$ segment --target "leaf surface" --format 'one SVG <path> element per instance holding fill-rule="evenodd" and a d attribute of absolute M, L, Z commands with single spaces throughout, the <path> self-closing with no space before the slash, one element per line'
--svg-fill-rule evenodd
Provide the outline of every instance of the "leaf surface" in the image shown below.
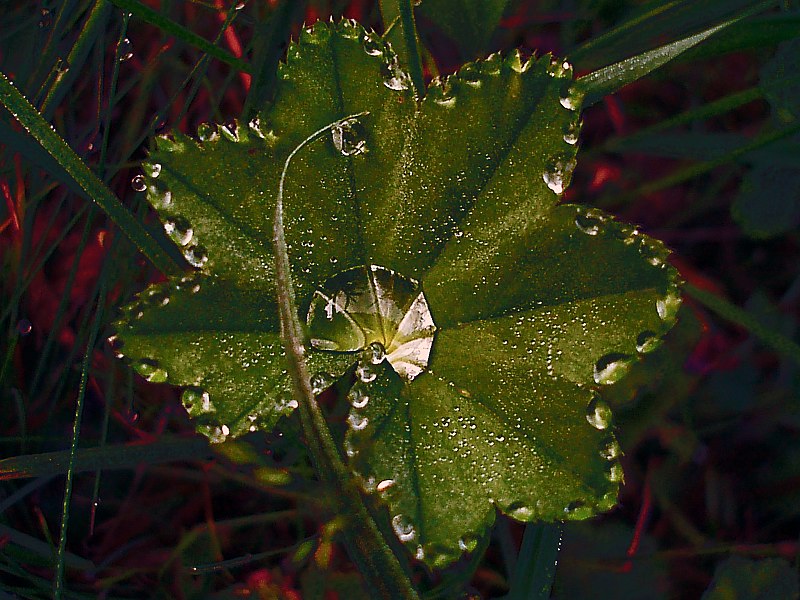
<path fill-rule="evenodd" d="M 147 289 L 117 323 L 122 352 L 152 380 L 190 386 L 184 401 L 213 440 L 269 426 L 291 410 L 278 326 L 270 229 L 279 177 L 287 156 L 312 133 L 350 115 L 368 112 L 304 147 L 289 166 L 284 193 L 284 229 L 301 320 L 308 316 L 307 356 L 315 390 L 322 391 L 338 379 L 352 406 L 344 449 L 366 488 L 384 495 L 396 534 L 420 558 L 437 567 L 452 561 L 486 535 L 498 509 L 522 521 L 580 519 L 614 506 L 622 474 L 610 411 L 599 395 L 600 386 L 619 380 L 641 353 L 649 351 L 672 325 L 680 299 L 665 247 L 597 210 L 558 203 L 574 168 L 579 125 L 578 107 L 565 97 L 573 78 L 569 65 L 546 56 L 523 63 L 517 54 L 466 65 L 453 77 L 433 83 L 418 103 L 393 53 L 379 37 L 348 21 L 303 32 L 280 70 L 275 100 L 248 126 L 203 127 L 199 142 L 183 137 L 158 140 L 145 172 L 150 200 L 198 273 Z"/>

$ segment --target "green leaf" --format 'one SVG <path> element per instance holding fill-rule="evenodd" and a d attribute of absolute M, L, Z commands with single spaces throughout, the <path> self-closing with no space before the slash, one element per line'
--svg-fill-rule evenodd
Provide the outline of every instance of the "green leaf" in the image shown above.
<path fill-rule="evenodd" d="M 305 357 L 316 393 L 336 382 L 352 404 L 345 443 L 348 459 L 367 487 L 385 497 L 397 536 L 430 565 L 446 565 L 485 536 L 498 508 L 520 521 L 582 519 L 613 506 L 622 474 L 608 408 L 598 390 L 615 381 L 672 326 L 679 303 L 675 271 L 667 265 L 664 246 L 596 210 L 558 203 L 574 168 L 580 114 L 563 96 L 573 79 L 569 65 L 546 56 L 523 63 L 518 54 L 465 65 L 456 75 L 430 85 L 423 100 L 416 102 L 408 77 L 382 39 L 347 21 L 303 32 L 280 69 L 275 100 L 248 126 L 201 127 L 199 143 L 186 137 L 159 138 L 145 169 L 149 198 L 198 273 L 148 288 L 117 323 L 120 348 L 150 380 L 191 386 L 188 398 L 201 426 L 215 441 L 272 423 L 291 410 L 276 309 L 271 223 L 280 176 L 286 157 L 313 133 L 351 115 L 368 114 L 332 127 L 332 133 L 303 147 L 290 164 L 283 192 L 283 225 L 299 317 L 308 323 Z"/>
<path fill-rule="evenodd" d="M 491 38 L 500 22 L 509 0 L 424 0 L 417 9 L 418 14 L 434 23 L 458 46 L 462 59 L 469 60 L 475 59 L 488 53 Z"/>
<path fill-rule="evenodd" d="M 717 566 L 713 582 L 703 595 L 703 600 L 765 600 L 775 598 L 796 598 L 800 595 L 797 573 L 785 559 L 777 558 L 770 558 L 759 560 L 752 560 L 737 556 L 732 556 Z"/>

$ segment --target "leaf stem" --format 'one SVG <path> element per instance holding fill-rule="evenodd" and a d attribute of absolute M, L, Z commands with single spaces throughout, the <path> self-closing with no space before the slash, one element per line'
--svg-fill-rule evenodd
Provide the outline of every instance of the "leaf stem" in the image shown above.
<path fill-rule="evenodd" d="M 275 211 L 273 237 L 276 267 L 276 282 L 282 335 L 287 356 L 288 369 L 292 379 L 301 422 L 318 478 L 333 486 L 337 512 L 345 517 L 344 533 L 351 556 L 362 573 L 372 594 L 385 599 L 409 600 L 419 598 L 406 572 L 381 532 L 361 493 L 359 485 L 351 471 L 345 464 L 310 385 L 310 378 L 305 359 L 304 332 L 297 316 L 293 286 L 283 223 L 283 196 L 287 171 L 291 160 L 302 148 L 326 132 L 347 121 L 368 114 L 363 112 L 339 120 L 316 131 L 295 148 L 286 159 L 280 179 Z"/>
<path fill-rule="evenodd" d="M 411 0 L 398 0 L 398 6 L 402 32 L 404 41 L 407 51 L 408 66 L 417 98 L 422 99 L 425 94 L 425 84 L 423 72 L 421 56 L 419 50 L 414 15 Z"/>
<path fill-rule="evenodd" d="M 763 325 L 750 313 L 715 294 L 688 283 L 683 286 L 689 295 L 723 318 L 742 327 L 778 353 L 784 355 L 800 366 L 800 346 L 796 342 L 780 333 Z"/>

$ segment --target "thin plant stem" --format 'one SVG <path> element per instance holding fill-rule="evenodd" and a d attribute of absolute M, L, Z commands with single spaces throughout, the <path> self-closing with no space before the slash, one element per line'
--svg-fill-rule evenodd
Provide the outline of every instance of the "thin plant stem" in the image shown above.
<path fill-rule="evenodd" d="M 316 471 L 321 480 L 334 488 L 333 496 L 337 501 L 337 512 L 345 518 L 344 533 L 351 556 L 364 577 L 371 594 L 384 599 L 416 599 L 418 596 L 407 574 L 382 533 L 372 514 L 364 502 L 359 485 L 351 471 L 345 464 L 310 385 L 310 379 L 305 360 L 304 332 L 298 318 L 283 223 L 283 196 L 287 172 L 291 161 L 301 149 L 325 133 L 347 121 L 363 116 L 368 113 L 358 113 L 332 123 L 316 131 L 299 144 L 287 157 L 280 179 L 275 210 L 273 240 L 275 250 L 276 280 L 282 337 L 286 351 L 288 368 L 292 380 L 302 426 Z"/>
<path fill-rule="evenodd" d="M 82 363 L 80 381 L 76 406 L 68 465 L 66 475 L 66 482 L 62 510 L 59 544 L 57 549 L 55 565 L 57 570 L 54 579 L 54 600 L 61 600 L 64 590 L 64 573 L 67 533 L 78 442 L 80 435 L 82 417 L 89 371 L 94 350 L 103 318 L 105 299 L 105 285 L 104 282 L 99 291 L 95 316 L 90 333 Z"/>
<path fill-rule="evenodd" d="M 761 324 L 754 316 L 723 298 L 713 293 L 690 284 L 685 284 L 685 290 L 689 295 L 723 318 L 745 329 L 779 354 L 787 357 L 800 366 L 800 345 L 791 339 L 776 331 Z"/>

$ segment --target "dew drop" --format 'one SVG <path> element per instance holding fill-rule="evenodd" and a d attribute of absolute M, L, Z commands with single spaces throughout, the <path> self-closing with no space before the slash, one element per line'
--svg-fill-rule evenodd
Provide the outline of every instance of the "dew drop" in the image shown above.
<path fill-rule="evenodd" d="M 142 192 L 146 190 L 146 183 L 145 178 L 142 174 L 138 174 L 133 177 L 131 181 L 131 186 L 134 191 L 138 192 Z"/>
<path fill-rule="evenodd" d="M 481 74 L 478 67 L 475 63 L 468 63 L 461 68 L 458 72 L 458 77 L 467 84 L 476 88 L 480 87 L 482 84 Z"/>
<path fill-rule="evenodd" d="M 563 160 L 559 159 L 550 164 L 542 176 L 545 183 L 554 193 L 561 194 L 569 183 L 573 171 L 575 167 L 575 160 Z"/>
<path fill-rule="evenodd" d="M 202 141 L 211 141 L 218 138 L 217 130 L 215 126 L 209 123 L 200 123 L 197 128 L 197 134 L 198 138 Z"/>
<path fill-rule="evenodd" d="M 380 493 L 384 493 L 385 492 L 395 485 L 395 481 L 392 479 L 386 479 L 378 483 L 376 487 L 376 491 Z"/>
<path fill-rule="evenodd" d="M 202 246 L 196 245 L 194 246 L 190 246 L 184 251 L 184 256 L 191 265 L 198 268 L 203 266 L 208 261 L 208 257 L 205 250 Z"/>
<path fill-rule="evenodd" d="M 179 218 L 172 220 L 166 220 L 163 226 L 166 233 L 174 242 L 181 246 L 185 246 L 190 243 L 193 237 L 193 230 L 186 220 Z"/>
<path fill-rule="evenodd" d="M 657 312 L 660 318 L 665 321 L 670 321 L 674 319 L 681 304 L 681 296 L 671 289 L 664 298 L 661 298 L 656 301 L 656 306 Z"/>
<path fill-rule="evenodd" d="M 364 430 L 367 426 L 369 422 L 368 418 L 362 415 L 354 413 L 350 413 L 347 418 L 347 422 L 351 428 L 356 431 L 360 431 Z"/>
<path fill-rule="evenodd" d="M 382 343 L 376 341 L 369 344 L 364 353 L 367 360 L 374 365 L 382 363 L 386 357 L 386 351 Z"/>
<path fill-rule="evenodd" d="M 18 320 L 16 330 L 17 328 L 17 333 L 21 336 L 26 336 L 31 333 L 33 327 L 31 321 L 25 318 Z"/>
<path fill-rule="evenodd" d="M 563 138 L 564 142 L 570 145 L 574 145 L 578 142 L 579 136 L 579 123 L 573 122 L 568 125 L 564 128 Z"/>
<path fill-rule="evenodd" d="M 612 439 L 605 446 L 600 452 L 600 457 L 608 461 L 616 460 L 621 454 L 621 448 L 619 444 L 616 440 Z"/>
<path fill-rule="evenodd" d="M 612 464 L 609 471 L 606 476 L 609 481 L 614 482 L 622 482 L 624 479 L 624 472 L 622 466 L 619 462 L 615 462 L 617 463 Z"/>
<path fill-rule="evenodd" d="M 592 426 L 599 430 L 604 430 L 610 426 L 612 418 L 612 413 L 609 407 L 599 396 L 595 395 L 587 406 L 586 413 L 586 419 Z"/>
<path fill-rule="evenodd" d="M 356 156 L 366 152 L 367 148 L 363 126 L 355 118 L 340 124 L 332 128 L 331 132 L 333 145 L 338 152 L 344 156 Z"/>
<path fill-rule="evenodd" d="M 386 45 L 384 41 L 374 33 L 367 33 L 363 39 L 363 45 L 365 53 L 371 56 L 383 56 L 386 52 Z"/>
<path fill-rule="evenodd" d="M 385 63 L 383 67 L 384 77 L 384 85 L 391 90 L 400 91 L 409 89 L 410 83 L 410 78 L 408 74 L 401 69 L 396 58 L 392 56 L 392 59 Z"/>
<path fill-rule="evenodd" d="M 585 211 L 581 210 L 577 215 L 575 219 L 575 224 L 578 228 L 580 230 L 588 235 L 596 236 L 602 229 L 603 225 L 607 218 L 599 209 L 590 209 Z"/>
<path fill-rule="evenodd" d="M 309 382 L 313 393 L 317 395 L 323 392 L 333 384 L 334 380 L 333 376 L 325 372 L 317 372 L 312 375 Z"/>
<path fill-rule="evenodd" d="M 133 46 L 130 40 L 126 36 L 118 45 L 117 51 L 119 58 L 119 62 L 125 62 L 129 60 L 133 57 Z"/>
<path fill-rule="evenodd" d="M 354 408 L 359 409 L 366 407 L 369 402 L 370 398 L 359 383 L 356 383 L 348 393 L 348 400 Z"/>
<path fill-rule="evenodd" d="M 240 1 L 235 5 L 234 10 L 238 11 L 243 9 L 245 7 L 246 3 L 246 1 Z"/>
<path fill-rule="evenodd" d="M 50 10 L 46 8 L 42 8 L 40 12 L 40 18 L 38 22 L 38 27 L 44 29 L 49 28 L 52 24 L 52 15 Z"/>
<path fill-rule="evenodd" d="M 201 388 L 192 386 L 185 389 L 181 397 L 182 403 L 189 414 L 193 416 L 197 416 L 211 413 L 216 411 L 211 401 L 209 393 Z"/>
<path fill-rule="evenodd" d="M 154 163 L 149 165 L 149 174 L 151 178 L 158 178 L 161 173 L 162 169 L 162 165 L 159 163 Z"/>
<path fill-rule="evenodd" d="M 377 378 L 377 372 L 369 365 L 360 361 L 356 369 L 356 375 L 359 379 L 361 381 L 365 383 L 369 383 L 373 381 Z"/>
<path fill-rule="evenodd" d="M 660 345 L 660 341 L 656 333 L 648 330 L 641 332 L 637 337 L 636 344 L 636 348 L 639 353 L 648 353 L 656 349 Z"/>
<path fill-rule="evenodd" d="M 403 542 L 407 542 L 413 540 L 416 536 L 416 531 L 413 525 L 406 516 L 399 514 L 392 518 L 392 527 L 399 540 Z"/>
<path fill-rule="evenodd" d="M 610 385 L 620 380 L 629 371 L 631 364 L 630 356 L 619 353 L 610 353 L 600 358 L 595 365 L 593 374 L 595 382 L 602 385 Z"/>
<path fill-rule="evenodd" d="M 162 383 L 166 381 L 168 377 L 167 371 L 164 369 L 159 367 L 157 361 L 150 359 L 141 359 L 141 360 L 133 364 L 133 369 L 149 382 L 158 383 Z"/>

